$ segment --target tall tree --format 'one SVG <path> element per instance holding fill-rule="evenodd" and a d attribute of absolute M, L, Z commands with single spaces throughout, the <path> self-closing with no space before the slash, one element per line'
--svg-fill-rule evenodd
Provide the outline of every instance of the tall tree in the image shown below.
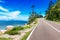
<path fill-rule="evenodd" d="M 32 5 L 31 8 L 32 8 L 32 12 L 34 12 L 35 5 Z"/>
<path fill-rule="evenodd" d="M 54 4 L 52 1 L 53 0 L 50 0 L 48 8 L 49 11 Z"/>
<path fill-rule="evenodd" d="M 31 6 L 32 12 L 30 14 L 28 24 L 29 24 L 36 20 L 36 18 L 39 18 L 43 16 L 38 14 L 37 14 L 34 9 L 35 7 L 35 5 L 33 5 Z"/>
<path fill-rule="evenodd" d="M 31 15 L 30 13 L 28 24 L 32 23 L 36 18 L 36 12 L 34 10 L 35 6 L 33 5 L 31 6 L 32 10 Z"/>
<path fill-rule="evenodd" d="M 51 6 L 49 10 L 47 10 L 46 15 L 46 19 L 56 21 L 60 21 L 60 0 L 58 0 L 54 6 L 53 4 L 52 8 Z"/>
<path fill-rule="evenodd" d="M 51 11 L 52 6 L 53 8 L 54 2 L 53 4 L 52 0 L 49 2 L 48 10 L 46 12 L 46 19 L 50 19 L 49 20 L 51 19 L 52 20 L 51 16 L 52 16 L 50 11 Z"/>

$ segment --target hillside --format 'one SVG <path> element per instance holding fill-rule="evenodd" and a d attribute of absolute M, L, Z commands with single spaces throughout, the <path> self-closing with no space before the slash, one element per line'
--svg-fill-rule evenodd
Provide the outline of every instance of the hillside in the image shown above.
<path fill-rule="evenodd" d="M 59 21 L 60 19 L 60 1 L 57 1 L 53 6 L 52 5 L 48 11 L 47 9 L 46 15 L 46 19 L 54 21 Z"/>

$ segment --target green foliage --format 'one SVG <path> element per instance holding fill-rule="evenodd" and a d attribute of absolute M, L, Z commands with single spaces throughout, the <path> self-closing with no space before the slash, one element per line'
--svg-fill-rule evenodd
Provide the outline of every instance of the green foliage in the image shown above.
<path fill-rule="evenodd" d="M 52 0 L 49 2 L 48 10 L 50 10 L 54 4 L 52 1 Z"/>
<path fill-rule="evenodd" d="M 35 24 L 39 23 L 38 22 L 37 18 L 34 23 Z"/>
<path fill-rule="evenodd" d="M 35 14 L 36 18 L 42 18 L 43 17 L 40 12 L 40 15 L 36 13 Z"/>
<path fill-rule="evenodd" d="M 31 26 L 30 25 L 26 25 L 25 24 L 24 29 L 31 28 Z"/>
<path fill-rule="evenodd" d="M 0 38 L 0 40 L 11 40 L 13 39 L 7 38 Z"/>
<path fill-rule="evenodd" d="M 24 29 L 24 28 L 20 26 L 16 27 L 15 27 L 11 30 L 5 32 L 6 34 L 13 35 L 20 34 L 17 32 Z"/>
<path fill-rule="evenodd" d="M 60 21 L 60 1 L 58 1 L 55 5 L 50 8 L 49 6 L 49 8 L 51 9 L 47 10 L 46 15 L 46 19 L 54 21 Z"/>
<path fill-rule="evenodd" d="M 24 36 L 21 40 L 26 40 L 31 31 L 25 33 L 27 34 L 25 35 Z"/>
<path fill-rule="evenodd" d="M 21 26 L 16 26 L 18 27 L 15 27 L 11 30 L 21 30 L 25 29 Z"/>
<path fill-rule="evenodd" d="M 35 22 L 36 16 L 35 12 L 32 12 L 29 18 L 28 24 L 32 23 L 34 20 Z"/>
<path fill-rule="evenodd" d="M 40 18 L 44 16 L 37 14 L 34 10 L 35 6 L 33 4 L 32 6 L 31 9 L 32 7 L 32 12 L 30 14 L 28 24 L 31 24 L 34 20 L 35 22 L 36 18 Z"/>
<path fill-rule="evenodd" d="M 36 13 L 37 12 L 32 12 L 29 18 L 28 24 L 29 24 L 36 20 L 36 18 L 42 18 L 43 16 Z"/>
<path fill-rule="evenodd" d="M 18 32 L 18 31 L 29 28 L 31 28 L 31 26 L 29 25 L 27 25 L 23 27 L 19 26 L 15 27 L 11 30 L 5 32 L 5 34 L 14 35 L 21 34 L 19 33 Z"/>

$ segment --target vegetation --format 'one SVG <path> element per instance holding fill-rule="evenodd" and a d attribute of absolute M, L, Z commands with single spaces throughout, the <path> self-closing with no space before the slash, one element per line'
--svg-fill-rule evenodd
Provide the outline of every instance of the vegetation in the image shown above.
<path fill-rule="evenodd" d="M 50 1 L 48 9 L 46 12 L 46 19 L 54 21 L 60 21 L 60 0 L 57 0 L 56 4 L 55 4 L 51 1 Z"/>
<path fill-rule="evenodd" d="M 31 28 L 31 26 L 30 25 L 27 25 L 23 26 L 19 26 L 15 27 L 11 30 L 6 31 L 5 34 L 14 35 L 19 34 L 21 33 L 17 33 L 21 30 L 25 30 L 23 29 Z"/>
<path fill-rule="evenodd" d="M 32 12 L 30 14 L 28 24 L 31 24 L 34 20 L 35 22 L 36 18 L 40 18 L 43 17 L 40 13 L 40 15 L 35 12 L 34 9 L 35 6 L 33 4 L 32 6 L 31 9 L 32 7 Z"/>
<path fill-rule="evenodd" d="M 34 24 L 37 24 L 38 23 L 38 19 L 37 18 L 34 22 Z"/>
<path fill-rule="evenodd" d="M 25 35 L 24 36 L 21 40 L 26 40 L 31 31 L 25 33 L 27 34 Z"/>
<path fill-rule="evenodd" d="M 0 40 L 11 40 L 13 39 L 7 38 L 0 38 Z"/>
<path fill-rule="evenodd" d="M 6 34 L 13 35 L 20 34 L 17 32 L 24 29 L 24 27 L 18 26 L 19 27 L 15 27 L 11 30 L 5 32 Z"/>
<path fill-rule="evenodd" d="M 31 28 L 33 26 L 27 25 L 22 26 L 25 28 L 23 29 Z"/>

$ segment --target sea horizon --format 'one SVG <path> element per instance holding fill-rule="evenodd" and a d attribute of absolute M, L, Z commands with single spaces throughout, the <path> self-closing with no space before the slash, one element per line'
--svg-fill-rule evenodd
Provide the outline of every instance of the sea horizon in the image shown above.
<path fill-rule="evenodd" d="M 5 30 L 7 26 L 11 25 L 12 26 L 21 26 L 25 25 L 28 21 L 16 20 L 11 20 L 7 21 L 1 20 L 0 23 L 0 30 Z"/>

